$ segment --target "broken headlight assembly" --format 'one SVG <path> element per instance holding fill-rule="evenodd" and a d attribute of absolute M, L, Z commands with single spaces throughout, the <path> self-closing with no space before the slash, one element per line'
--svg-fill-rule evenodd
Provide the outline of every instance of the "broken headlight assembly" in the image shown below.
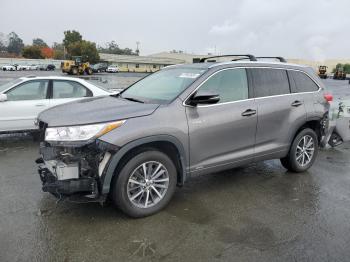
<path fill-rule="evenodd" d="M 112 122 L 95 124 L 77 126 L 55 127 L 50 127 L 46 129 L 45 134 L 45 140 L 49 142 L 60 141 L 65 141 L 69 142 L 76 141 L 84 141 L 92 139 L 97 138 L 121 126 L 125 123 L 125 120 L 116 121 Z"/>

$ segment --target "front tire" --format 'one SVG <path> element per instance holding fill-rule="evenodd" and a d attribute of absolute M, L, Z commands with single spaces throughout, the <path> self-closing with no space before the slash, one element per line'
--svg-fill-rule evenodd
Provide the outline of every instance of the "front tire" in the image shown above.
<path fill-rule="evenodd" d="M 88 75 L 92 75 L 93 73 L 92 69 L 91 68 L 87 68 L 86 71 L 86 72 Z"/>
<path fill-rule="evenodd" d="M 303 172 L 309 169 L 313 164 L 317 156 L 318 152 L 318 138 L 314 130 L 310 129 L 311 128 L 306 128 L 299 132 L 299 133 L 294 139 L 289 151 L 288 155 L 284 158 L 281 159 L 281 163 L 284 167 L 290 171 L 298 173 Z"/>
<path fill-rule="evenodd" d="M 140 153 L 129 160 L 120 171 L 117 178 L 113 180 L 112 198 L 115 204 L 124 212 L 128 215 L 135 218 L 149 216 L 163 209 L 169 202 L 175 192 L 177 180 L 177 173 L 176 168 L 172 160 L 165 154 L 159 151 L 149 150 Z"/>

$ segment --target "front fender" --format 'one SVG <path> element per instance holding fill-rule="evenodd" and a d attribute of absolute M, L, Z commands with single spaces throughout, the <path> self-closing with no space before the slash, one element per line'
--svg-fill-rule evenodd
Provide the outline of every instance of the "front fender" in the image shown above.
<path fill-rule="evenodd" d="M 115 171 L 121 159 L 131 150 L 139 146 L 149 143 L 155 142 L 159 142 L 163 141 L 172 143 L 177 149 L 180 155 L 180 159 L 182 170 L 182 182 L 186 181 L 187 171 L 187 165 L 189 162 L 188 155 L 184 149 L 182 144 L 176 137 L 168 135 L 153 135 L 155 136 L 150 136 L 138 139 L 133 141 L 129 143 L 124 146 L 114 154 L 110 161 L 107 169 L 104 173 L 101 178 L 102 190 L 102 194 L 108 194 L 110 190 L 110 186 L 112 179 L 115 174 Z"/>

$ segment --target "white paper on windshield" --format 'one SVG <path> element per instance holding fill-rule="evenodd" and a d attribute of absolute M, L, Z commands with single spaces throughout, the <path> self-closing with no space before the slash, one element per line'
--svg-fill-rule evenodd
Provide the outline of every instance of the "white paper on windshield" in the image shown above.
<path fill-rule="evenodd" d="M 197 73 L 182 73 L 182 74 L 178 76 L 181 78 L 187 78 L 194 79 L 198 77 L 199 76 L 201 75 Z"/>

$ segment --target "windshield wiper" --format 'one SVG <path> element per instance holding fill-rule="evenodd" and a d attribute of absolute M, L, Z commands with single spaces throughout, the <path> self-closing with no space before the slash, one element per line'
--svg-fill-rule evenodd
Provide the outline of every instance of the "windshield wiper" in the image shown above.
<path fill-rule="evenodd" d="M 118 94 L 114 94 L 110 95 L 110 96 L 124 99 L 135 102 L 141 103 L 145 103 L 144 101 L 134 98 L 130 97 L 126 97 L 122 96 L 122 94 L 120 93 L 116 93 Z"/>
<path fill-rule="evenodd" d="M 144 103 L 144 101 L 140 100 L 130 97 L 124 97 L 120 95 L 121 98 L 131 101 L 140 103 Z"/>

